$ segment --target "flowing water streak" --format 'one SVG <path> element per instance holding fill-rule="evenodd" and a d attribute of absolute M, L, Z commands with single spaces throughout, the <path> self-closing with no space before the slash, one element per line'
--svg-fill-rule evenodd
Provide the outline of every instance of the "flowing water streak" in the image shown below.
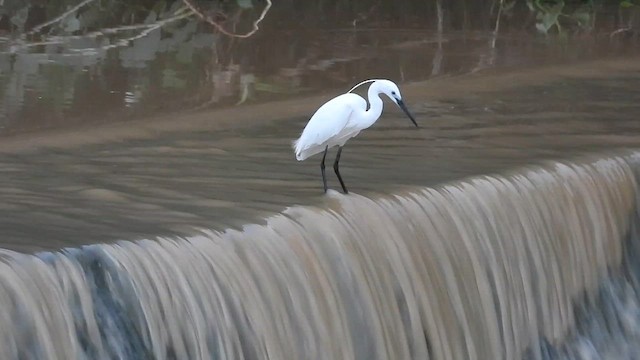
<path fill-rule="evenodd" d="M 297 206 L 266 219 L 265 224 L 221 232 L 203 231 L 201 235 L 183 239 L 161 239 L 92 246 L 30 256 L 4 250 L 0 256 L 0 347 L 7 358 L 102 359 L 117 357 L 125 359 L 205 359 L 258 358 L 289 359 L 516 359 L 539 340 L 540 334 L 554 342 L 563 338 L 574 324 L 572 300 L 584 292 L 592 293 L 611 268 L 622 262 L 622 245 L 635 204 L 636 179 L 625 157 L 606 157 L 591 162 L 557 163 L 522 169 L 503 176 L 482 176 L 433 188 L 411 188 L 390 196 L 330 195 L 325 208 Z"/>

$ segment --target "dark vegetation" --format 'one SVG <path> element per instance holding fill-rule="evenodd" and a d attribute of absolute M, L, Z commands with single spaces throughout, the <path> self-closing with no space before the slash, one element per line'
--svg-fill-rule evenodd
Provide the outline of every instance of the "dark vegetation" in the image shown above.
<path fill-rule="evenodd" d="M 269 21 L 275 23 L 284 22 L 291 26 L 318 27 L 343 25 L 382 26 L 387 23 L 397 24 L 401 22 L 408 27 L 425 28 L 442 26 L 444 30 L 485 30 L 495 28 L 498 17 L 503 24 L 527 30 L 540 32 L 589 31 L 596 29 L 619 30 L 623 29 L 634 30 L 640 22 L 640 0 L 453 0 L 417 0 L 395 1 L 371 0 L 326 0 L 310 1 L 288 0 L 272 0 L 275 10 L 269 16 Z M 257 16 L 267 3 L 265 0 L 58 0 L 5 0 L 0 7 L 0 31 L 13 34 L 28 32 L 79 5 L 85 4 L 61 21 L 38 29 L 40 33 L 79 33 L 149 21 L 150 14 L 167 16 L 185 6 L 196 9 L 204 19 L 221 25 L 228 29 L 251 25 L 251 15 Z"/>
<path fill-rule="evenodd" d="M 381 70 L 378 59 L 390 46 L 420 44 L 425 48 L 418 56 L 405 54 L 392 75 L 410 73 L 411 67 L 425 73 L 412 79 L 441 75 L 448 64 L 446 37 L 493 38 L 481 45 L 473 71 L 493 66 L 497 55 L 496 39 L 535 38 L 535 46 L 543 47 L 550 43 L 588 43 L 594 39 L 619 42 L 624 47 L 635 47 L 640 40 L 640 0 L 406 0 L 402 1 L 368 0 L 5 0 L 0 2 L 0 113 L 0 134 L 25 128 L 53 127 L 74 122 L 119 120 L 146 115 L 153 111 L 197 109 L 214 105 L 233 105 L 257 99 L 265 100 L 331 86 L 351 86 L 353 78 Z M 391 35 L 393 30 L 403 34 L 388 40 L 380 40 L 380 35 Z M 374 36 L 362 30 L 381 30 Z"/>

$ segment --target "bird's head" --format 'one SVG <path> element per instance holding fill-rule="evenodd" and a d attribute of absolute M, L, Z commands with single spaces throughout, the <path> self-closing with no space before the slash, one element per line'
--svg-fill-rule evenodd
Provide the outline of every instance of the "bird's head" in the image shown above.
<path fill-rule="evenodd" d="M 379 80 L 376 81 L 378 88 L 380 92 L 386 95 L 400 107 L 410 119 L 417 128 L 418 126 L 414 118 L 411 114 L 402 100 L 402 96 L 398 87 L 395 83 L 389 80 Z"/>
<path fill-rule="evenodd" d="M 402 101 L 402 96 L 398 87 L 395 83 L 389 80 L 385 80 L 381 79 L 376 81 L 379 91 L 384 94 L 388 96 L 391 100 L 395 102 Z"/>

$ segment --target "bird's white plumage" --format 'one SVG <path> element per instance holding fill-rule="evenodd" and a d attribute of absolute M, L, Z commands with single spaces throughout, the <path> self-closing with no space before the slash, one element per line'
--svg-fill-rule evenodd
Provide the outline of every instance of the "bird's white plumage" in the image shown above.
<path fill-rule="evenodd" d="M 325 150 L 325 147 L 342 146 L 350 138 L 357 135 L 360 130 L 354 122 L 354 114 L 367 109 L 367 101 L 360 96 L 352 93 L 347 93 L 338 96 L 330 100 L 319 108 L 313 115 L 304 129 L 299 139 L 295 140 L 293 143 L 297 160 L 301 161 L 312 155 L 316 154 Z"/>
<path fill-rule="evenodd" d="M 404 105 L 400 91 L 394 82 L 384 79 L 373 79 L 361 82 L 345 94 L 337 96 L 321 106 L 312 116 L 299 138 L 293 142 L 293 146 L 297 160 L 301 161 L 315 154 L 322 152 L 328 147 L 338 146 L 342 147 L 349 139 L 357 135 L 360 131 L 369 127 L 375 123 L 382 113 L 383 103 L 379 94 L 384 94 L 405 111 L 415 126 L 417 124 Z M 369 106 L 367 110 L 367 101 L 360 96 L 351 92 L 357 87 L 367 82 L 371 82 L 368 92 Z"/>
<path fill-rule="evenodd" d="M 301 161 L 315 154 L 323 152 L 322 162 L 320 164 L 325 194 L 328 188 L 325 173 L 325 160 L 328 149 L 335 146 L 339 147 L 333 167 L 345 194 L 349 193 L 339 172 L 339 163 L 343 145 L 351 138 L 359 134 L 359 132 L 372 126 L 382 114 L 383 104 L 380 94 L 385 95 L 402 109 L 416 127 L 419 126 L 405 105 L 397 85 L 390 80 L 382 79 L 372 79 L 363 81 L 355 86 L 347 93 L 333 98 L 319 108 L 310 119 L 299 138 L 292 143 L 297 160 Z M 355 88 L 366 83 L 371 83 L 368 92 L 368 109 L 366 100 L 358 95 L 351 93 Z"/>

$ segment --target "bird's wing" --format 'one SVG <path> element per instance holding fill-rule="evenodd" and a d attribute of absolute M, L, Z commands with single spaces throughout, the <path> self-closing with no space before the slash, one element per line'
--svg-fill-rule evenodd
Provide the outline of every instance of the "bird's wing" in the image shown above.
<path fill-rule="evenodd" d="M 321 106 L 314 114 L 304 129 L 299 139 L 294 142 L 294 148 L 297 156 L 303 151 L 311 148 L 320 146 L 324 147 L 331 139 L 338 137 L 345 129 L 351 117 L 356 109 L 361 108 L 366 111 L 366 101 L 357 94 L 348 93 L 336 97 Z"/>

